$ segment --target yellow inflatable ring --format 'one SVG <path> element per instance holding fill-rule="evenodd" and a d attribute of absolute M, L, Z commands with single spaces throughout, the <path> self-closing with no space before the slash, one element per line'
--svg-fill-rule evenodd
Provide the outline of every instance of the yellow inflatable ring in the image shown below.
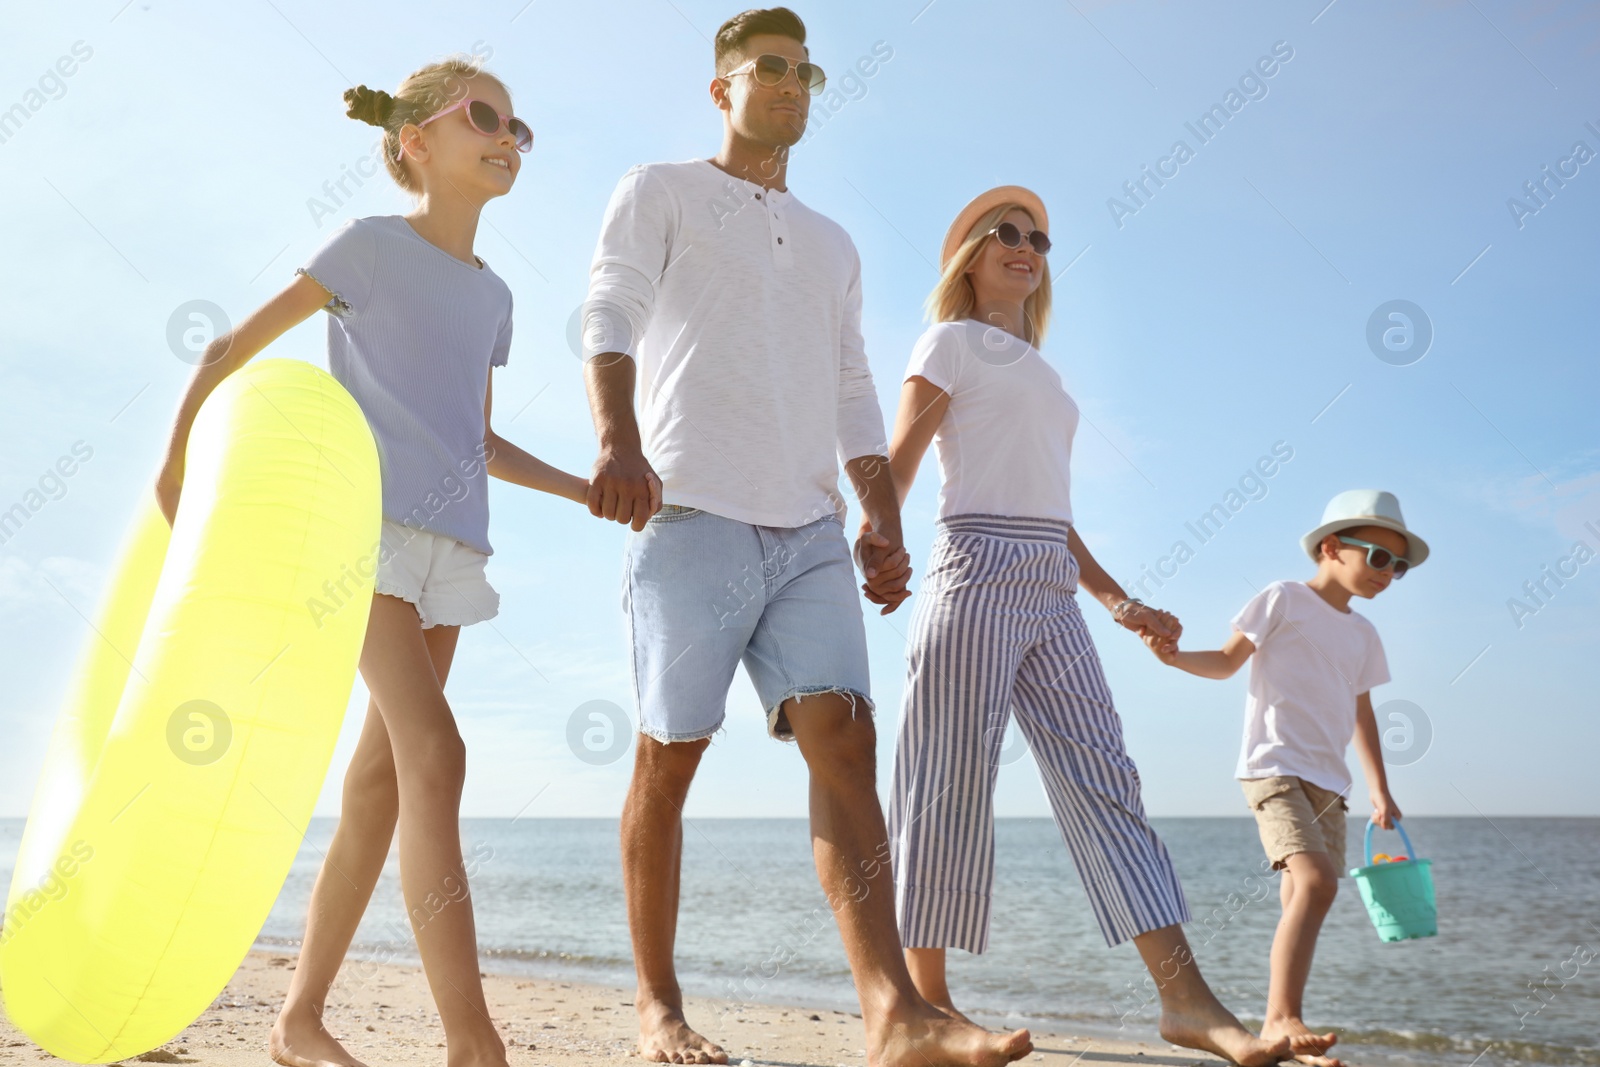
<path fill-rule="evenodd" d="M 327 769 L 353 685 L 368 619 L 381 523 L 380 471 L 375 443 L 358 404 L 332 376 L 301 360 L 271 359 L 250 363 L 225 379 L 201 407 L 188 442 L 181 504 L 171 529 L 146 491 L 51 740 L 19 853 L 0 934 L 0 987 L 12 1022 L 48 1052 L 83 1064 L 135 1057 L 170 1040 L 200 1015 L 223 989 L 257 936 L 300 845 Z"/>

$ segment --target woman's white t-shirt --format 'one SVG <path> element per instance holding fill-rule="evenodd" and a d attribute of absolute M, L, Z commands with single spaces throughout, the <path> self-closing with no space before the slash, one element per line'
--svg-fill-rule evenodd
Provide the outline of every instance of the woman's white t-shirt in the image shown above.
<path fill-rule="evenodd" d="M 1236 773 L 1240 780 L 1293 775 L 1329 791 L 1346 794 L 1353 783 L 1344 756 L 1356 729 L 1357 697 L 1390 679 L 1382 643 L 1372 622 L 1356 612 L 1336 609 L 1306 584 L 1296 581 L 1275 581 L 1260 592 L 1232 619 L 1233 628 L 1244 634 L 1256 648 L 1251 658 L 1243 743 Z"/>
<path fill-rule="evenodd" d="M 948 408 L 933 438 L 941 473 L 937 516 L 976 514 L 1046 518 L 1071 522 L 1070 469 L 1072 441 L 1080 419 L 1077 405 L 1063 387 L 1060 377 L 1034 346 L 1001 329 L 971 319 L 934 324 L 919 338 L 903 378 L 920 376 L 950 396 Z"/>

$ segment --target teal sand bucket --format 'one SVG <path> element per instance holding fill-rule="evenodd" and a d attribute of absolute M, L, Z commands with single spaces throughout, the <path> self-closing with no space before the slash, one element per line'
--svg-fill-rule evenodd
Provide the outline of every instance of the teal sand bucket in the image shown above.
<path fill-rule="evenodd" d="M 1365 866 L 1352 869 L 1349 873 L 1356 881 L 1369 914 L 1381 940 L 1387 942 L 1432 936 L 1437 934 L 1437 912 L 1430 860 L 1417 858 L 1413 846 L 1397 818 L 1394 824 L 1404 843 L 1408 859 L 1402 862 L 1373 863 L 1372 837 L 1377 824 L 1368 821 L 1364 840 Z"/>

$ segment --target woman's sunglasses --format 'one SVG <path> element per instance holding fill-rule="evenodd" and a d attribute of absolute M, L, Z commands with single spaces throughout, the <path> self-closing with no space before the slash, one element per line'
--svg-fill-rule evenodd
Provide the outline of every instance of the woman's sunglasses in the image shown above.
<path fill-rule="evenodd" d="M 812 96 L 821 93 L 825 87 L 826 75 L 820 67 L 808 61 L 794 61 L 778 54 L 763 54 L 728 72 L 724 77 L 730 77 L 749 72 L 759 84 L 773 88 L 783 83 L 791 69 L 795 71 L 800 85 L 806 88 Z"/>
<path fill-rule="evenodd" d="M 994 235 L 1001 245 L 1009 249 L 1018 249 L 1025 240 L 1030 244 L 1034 252 L 1042 256 L 1047 254 L 1051 247 L 1051 242 L 1048 236 L 1043 230 L 1035 229 L 1024 235 L 1016 225 L 1008 221 L 1001 223 L 988 233 Z"/>
<path fill-rule="evenodd" d="M 533 130 L 522 120 L 512 116 L 501 115 L 490 103 L 468 97 L 438 112 L 416 125 L 419 129 L 457 110 L 465 108 L 470 124 L 477 132 L 490 137 L 499 136 L 503 122 L 515 140 L 517 151 L 526 152 L 530 150 L 534 139 Z M 396 156 L 397 163 L 403 158 L 403 148 Z"/>
<path fill-rule="evenodd" d="M 1393 565 L 1395 579 L 1400 579 L 1409 567 L 1407 561 L 1394 555 L 1391 551 L 1381 546 L 1362 540 L 1340 535 L 1337 539 L 1342 543 L 1367 549 L 1367 564 L 1375 570 L 1384 570 Z"/>

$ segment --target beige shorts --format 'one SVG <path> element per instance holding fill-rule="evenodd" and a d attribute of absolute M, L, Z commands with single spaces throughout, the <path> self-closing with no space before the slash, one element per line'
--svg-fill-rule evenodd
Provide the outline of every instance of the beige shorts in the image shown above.
<path fill-rule="evenodd" d="M 1274 870 L 1283 870 L 1288 856 L 1301 852 L 1326 852 L 1332 860 L 1338 875 L 1343 876 L 1345 871 L 1346 818 L 1348 807 L 1343 796 L 1293 776 L 1277 776 L 1265 778 L 1240 780 L 1247 800 L 1255 815 L 1261 840 Z"/>

